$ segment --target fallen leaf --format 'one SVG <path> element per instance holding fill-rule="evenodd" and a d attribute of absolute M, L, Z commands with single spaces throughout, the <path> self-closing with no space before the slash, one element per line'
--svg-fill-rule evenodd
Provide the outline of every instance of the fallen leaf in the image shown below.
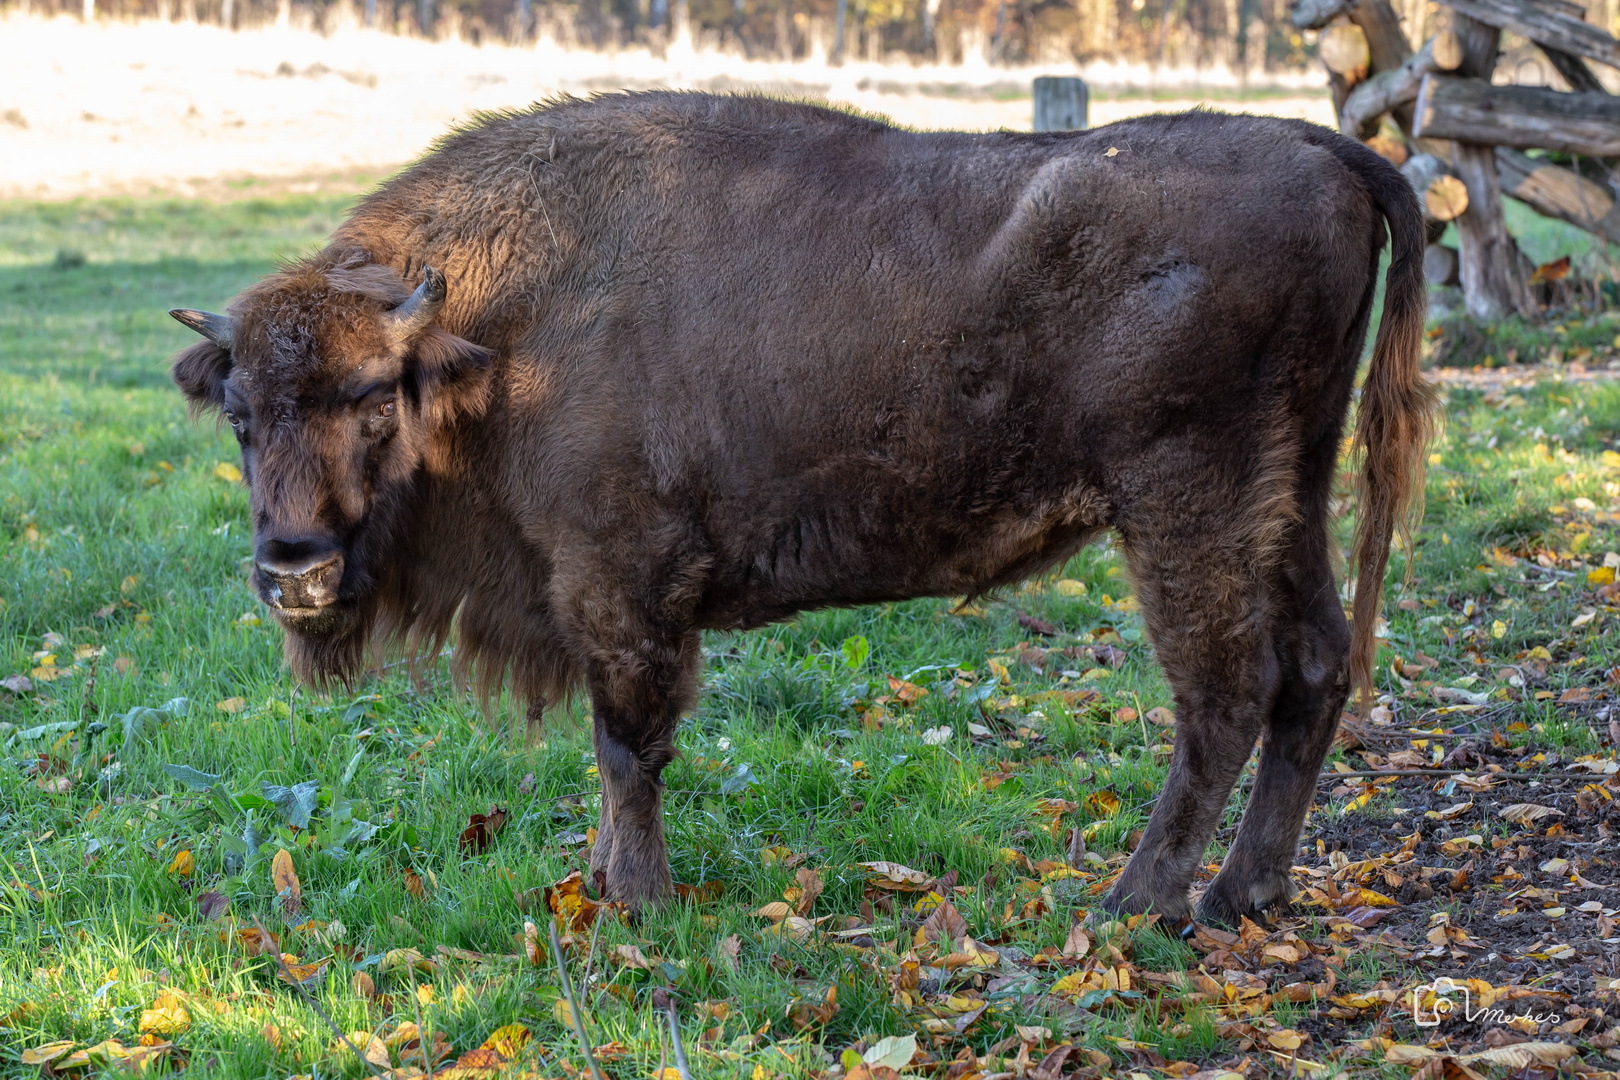
<path fill-rule="evenodd" d="M 471 814 L 468 826 L 460 833 L 459 843 L 460 849 L 464 855 L 478 856 L 491 846 L 506 824 L 508 816 L 507 809 L 493 805 L 487 814 Z"/>
<path fill-rule="evenodd" d="M 278 849 L 272 863 L 272 882 L 285 915 L 290 917 L 302 911 L 301 886 L 289 852 L 285 849 Z"/>
<path fill-rule="evenodd" d="M 795 908 L 797 914 L 803 917 L 809 917 L 815 901 L 822 893 L 825 887 L 819 871 L 801 867 L 796 873 L 795 877 L 800 893 Z"/>
<path fill-rule="evenodd" d="M 882 861 L 856 863 L 858 867 L 869 872 L 871 884 L 879 888 L 894 891 L 925 891 L 934 880 L 928 875 L 898 863 Z"/>
<path fill-rule="evenodd" d="M 191 1026 L 191 1017 L 182 998 L 171 991 L 162 991 L 149 1008 L 142 1011 L 139 1021 L 140 1033 L 169 1037 L 183 1033 Z"/>
<path fill-rule="evenodd" d="M 1532 803 L 1515 803 L 1501 808 L 1497 815 L 1520 826 L 1527 826 L 1545 817 L 1562 814 L 1562 812 L 1554 808 Z"/>
<path fill-rule="evenodd" d="M 74 1040 L 62 1040 L 41 1045 L 25 1051 L 20 1055 L 20 1063 L 25 1066 L 39 1066 L 47 1064 L 67 1054 L 75 1044 Z"/>

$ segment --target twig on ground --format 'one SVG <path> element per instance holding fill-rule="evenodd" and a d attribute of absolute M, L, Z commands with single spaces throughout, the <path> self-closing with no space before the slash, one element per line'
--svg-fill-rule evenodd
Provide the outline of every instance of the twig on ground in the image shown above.
<path fill-rule="evenodd" d="M 548 928 L 552 947 L 564 993 L 569 1009 L 571 1024 L 580 1043 L 581 1049 L 594 1080 L 605 1080 L 596 1062 L 584 1027 L 583 1016 L 580 1010 L 565 963 L 556 931 L 555 920 L 548 920 Z"/>
<path fill-rule="evenodd" d="M 670 999 L 667 1004 L 667 1016 L 671 1032 L 676 1059 L 676 1065 L 682 1080 L 692 1080 L 679 1030 L 679 1022 L 678 1015 L 674 1001 Z"/>
<path fill-rule="evenodd" d="M 270 943 L 270 950 L 286 981 L 303 997 L 305 1001 L 337 1036 L 341 1041 L 347 1045 L 378 1080 L 388 1080 L 376 1066 L 335 1023 L 313 995 L 296 979 L 281 956 L 277 943 L 264 929 L 256 914 L 252 920 L 259 933 L 261 946 L 266 942 Z"/>

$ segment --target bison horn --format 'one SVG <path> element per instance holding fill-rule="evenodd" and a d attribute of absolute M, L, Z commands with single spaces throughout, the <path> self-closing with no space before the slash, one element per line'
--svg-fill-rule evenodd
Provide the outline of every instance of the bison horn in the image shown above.
<path fill-rule="evenodd" d="M 444 305 L 447 292 L 446 279 L 442 273 L 431 267 L 424 267 L 422 282 L 406 300 L 383 316 L 385 331 L 394 346 L 402 346 L 409 338 L 432 322 Z"/>
<path fill-rule="evenodd" d="M 232 323 L 229 317 L 203 311 L 190 309 L 175 309 L 168 312 L 172 317 L 194 331 L 211 341 L 220 348 L 227 351 L 231 349 L 233 332 Z"/>

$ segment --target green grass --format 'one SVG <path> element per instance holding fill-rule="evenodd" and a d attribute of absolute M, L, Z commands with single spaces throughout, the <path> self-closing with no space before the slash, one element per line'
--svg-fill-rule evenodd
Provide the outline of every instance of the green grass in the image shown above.
<path fill-rule="evenodd" d="M 166 987 L 182 996 L 190 1019 L 161 1068 L 239 1077 L 366 1074 L 267 958 L 247 955 L 236 931 L 262 921 L 300 960 L 328 962 L 310 988 L 344 1031 L 390 1030 L 415 1017 L 410 980 L 390 950 L 470 949 L 488 961 L 444 959 L 417 978 L 432 991 L 422 1019 L 465 1054 L 503 1025 L 521 1022 L 535 1035 L 525 1060 L 543 1076 L 577 1075 L 585 1064 L 557 1009 L 557 969 L 523 961 L 525 921 L 548 925 L 540 890 L 578 868 L 597 788 L 582 705 L 555 714 L 532 740 L 504 702 L 488 714 L 451 684 L 442 665 L 390 669 L 344 695 L 294 690 L 241 569 L 249 552 L 245 492 L 215 472 L 236 450 L 213 422 L 192 423 L 166 377 L 166 358 L 190 338 L 163 313 L 177 304 L 215 309 L 277 260 L 314 246 L 340 218 L 347 199 L 309 196 L 210 203 L 131 201 L 0 205 L 0 676 L 47 669 L 31 693 L 0 696 L 0 1074 L 27 1073 L 20 1052 L 53 1040 L 137 1042 L 143 1016 Z M 1149 813 L 1163 774 L 1160 730 L 1123 713 L 1171 703 L 1145 644 L 1116 555 L 1106 544 L 1080 555 L 1060 575 L 1087 588 L 1042 583 L 959 613 L 940 600 L 813 614 L 766 631 L 706 638 L 705 692 L 668 774 L 667 816 L 677 881 L 720 885 L 722 896 L 633 926 L 604 918 L 585 990 L 594 1043 L 622 1045 L 608 1069 L 620 1077 L 651 1075 L 662 1055 L 654 988 L 677 994 L 694 1075 L 756 1078 L 821 1073 L 850 1045 L 925 1029 L 925 1014 L 896 1006 L 890 978 L 910 944 L 909 895 L 888 911 L 855 863 L 883 859 L 956 879 L 955 903 L 973 936 L 1012 956 L 1062 946 L 1075 907 L 1089 908 Z M 1554 686 L 1593 683 L 1616 659 L 1604 617 L 1570 628 L 1589 603 L 1583 565 L 1615 547 L 1613 522 L 1597 516 L 1620 497 L 1620 470 L 1602 457 L 1620 435 L 1620 390 L 1608 385 L 1583 392 L 1545 386 L 1502 401 L 1453 390 L 1405 610 L 1391 607 L 1391 645 L 1439 658 L 1441 679 L 1486 672 L 1528 648 L 1547 647 Z M 1122 1062 L 1121 1037 L 1201 1062 L 1235 1055 L 1208 1013 L 1104 1005 L 1096 1015 L 1055 1014 L 1027 987 L 1005 991 L 971 1029 L 922 1044 L 946 1059 L 968 1045 L 981 1055 L 1026 1024 L 1044 1024 Z M 1118 672 L 1063 681 L 1015 663 L 1021 611 L 1061 626 L 1060 646 L 1109 637 L 1128 652 Z M 818 871 L 825 888 L 811 913 L 870 926 L 871 948 L 763 934 L 756 908 L 782 898 L 802 868 Z M 1087 825 L 1091 876 L 1039 882 L 1003 851 L 1062 861 L 1067 827 Z M 296 830 L 261 799 L 262 785 L 318 784 L 312 827 Z M 289 929 L 278 904 L 271 857 L 290 851 L 310 929 Z M 468 816 L 504 805 L 510 821 L 488 852 L 466 858 L 457 845 Z M 1128 950 L 1143 969 L 1179 970 L 1196 957 L 1182 944 L 1140 932 Z M 1522 584 L 1497 549 L 1544 556 L 1569 572 L 1546 591 Z M 1516 715 L 1560 745 L 1586 744 L 1529 694 Z M 893 675 L 929 691 L 912 706 L 872 710 Z M 793 1010 L 821 1002 L 836 987 L 837 1012 L 800 1030 Z M 612 962 L 612 947 L 634 944 L 653 962 L 650 972 Z M 205 920 L 196 898 L 214 890 L 230 900 L 229 918 Z M 174 765 L 219 777 L 211 792 L 192 790 Z M 350 984 L 360 969 L 384 997 L 368 1003 Z M 1090 703 L 1038 695 L 1082 687 L 1101 693 Z M 1053 827 L 1041 800 L 1080 803 Z M 577 934 L 570 970 L 581 981 L 588 935 Z M 1099 791 L 1119 798 L 1116 815 L 1086 805 Z M 970 740 L 969 726 L 991 720 L 998 738 Z"/>

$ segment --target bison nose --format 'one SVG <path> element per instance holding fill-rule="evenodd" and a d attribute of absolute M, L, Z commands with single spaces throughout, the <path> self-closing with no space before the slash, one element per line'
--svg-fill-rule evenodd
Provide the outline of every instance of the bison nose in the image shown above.
<path fill-rule="evenodd" d="M 342 551 L 330 542 L 312 539 L 285 540 L 270 538 L 262 542 L 255 557 L 261 596 L 270 606 L 286 610 L 325 607 L 336 602 L 343 573 L 344 559 Z"/>

